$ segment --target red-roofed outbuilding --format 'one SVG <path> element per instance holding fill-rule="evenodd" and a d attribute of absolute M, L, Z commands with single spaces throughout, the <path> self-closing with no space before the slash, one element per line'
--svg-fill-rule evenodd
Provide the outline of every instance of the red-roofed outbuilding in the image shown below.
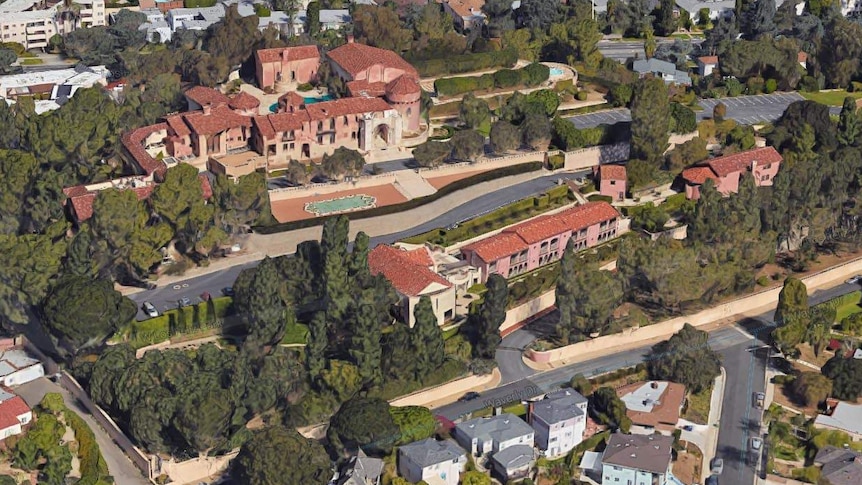
<path fill-rule="evenodd" d="M 739 184 L 743 174 L 747 172 L 752 174 L 756 186 L 771 186 L 783 160 L 780 154 L 772 147 L 762 147 L 704 161 L 683 171 L 681 177 L 685 184 L 685 191 L 687 199 L 698 199 L 700 195 L 700 187 L 709 179 L 713 180 L 717 190 L 725 196 L 738 192 Z"/>

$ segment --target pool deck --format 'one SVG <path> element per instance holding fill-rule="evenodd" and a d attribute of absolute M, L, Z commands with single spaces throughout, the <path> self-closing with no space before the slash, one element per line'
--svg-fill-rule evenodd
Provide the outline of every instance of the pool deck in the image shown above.
<path fill-rule="evenodd" d="M 340 198 L 355 195 L 367 195 L 376 198 L 375 208 L 404 202 L 408 200 L 392 183 L 378 186 L 348 190 L 314 196 L 286 199 L 271 202 L 273 216 L 280 222 L 287 222 L 315 218 L 315 214 L 305 211 L 306 203 Z"/>

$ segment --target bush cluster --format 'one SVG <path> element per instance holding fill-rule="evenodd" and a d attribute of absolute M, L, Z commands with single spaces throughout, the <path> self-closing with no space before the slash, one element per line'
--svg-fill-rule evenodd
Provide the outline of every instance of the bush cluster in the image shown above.
<path fill-rule="evenodd" d="M 80 485 L 94 485 L 98 483 L 106 483 L 99 481 L 109 476 L 108 467 L 101 453 L 93 432 L 82 418 L 70 410 L 64 409 L 63 413 L 67 424 L 72 428 L 75 438 L 78 443 L 78 456 L 80 460 L 80 469 L 81 477 L 76 483 Z"/>
<path fill-rule="evenodd" d="M 518 59 L 518 53 L 516 49 L 511 48 L 498 51 L 457 55 L 444 58 L 421 60 L 409 60 L 417 70 L 422 77 L 428 77 L 462 73 L 499 67 L 506 67 L 514 65 Z"/>
<path fill-rule="evenodd" d="M 580 129 L 576 128 L 572 122 L 562 118 L 554 118 L 553 123 L 554 133 L 553 140 L 553 144 L 564 151 L 570 151 L 586 147 L 616 143 L 625 140 L 629 138 L 630 123 L 619 123 L 612 125 L 601 125 L 592 128 Z"/>
<path fill-rule="evenodd" d="M 133 346 L 138 348 L 168 340 L 171 336 L 197 329 L 210 327 L 229 314 L 232 306 L 232 298 L 228 297 L 213 298 L 210 302 L 203 302 L 196 305 L 170 310 L 159 316 L 138 322 L 133 322 L 129 336 Z"/>
<path fill-rule="evenodd" d="M 471 92 L 501 88 L 511 88 L 520 86 L 531 87 L 536 86 L 544 82 L 549 78 L 550 70 L 547 66 L 539 63 L 532 63 L 524 68 L 516 70 L 508 69 L 502 69 L 492 74 L 490 73 L 479 76 L 470 76 L 439 79 L 435 81 L 435 89 L 438 94 L 445 96 L 453 96 Z"/>

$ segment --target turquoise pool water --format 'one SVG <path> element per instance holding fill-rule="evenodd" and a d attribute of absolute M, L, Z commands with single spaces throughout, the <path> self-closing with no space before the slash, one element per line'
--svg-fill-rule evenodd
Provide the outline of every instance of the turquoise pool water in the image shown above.
<path fill-rule="evenodd" d="M 335 99 L 335 97 L 331 94 L 327 94 L 319 97 L 304 97 L 303 99 L 305 104 L 307 105 Z M 278 110 L 278 103 L 273 103 L 269 108 L 269 112 L 276 113 Z"/>
<path fill-rule="evenodd" d="M 551 68 L 550 71 L 550 76 L 560 76 L 564 74 L 564 70 L 560 68 Z"/>
<path fill-rule="evenodd" d="M 318 216 L 335 213 L 346 212 L 369 208 L 374 206 L 376 201 L 374 197 L 362 194 L 307 203 L 304 211 L 312 213 Z"/>

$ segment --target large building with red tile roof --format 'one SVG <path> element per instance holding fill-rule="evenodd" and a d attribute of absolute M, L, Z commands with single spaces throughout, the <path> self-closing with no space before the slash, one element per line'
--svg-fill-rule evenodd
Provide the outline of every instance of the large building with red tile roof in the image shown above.
<path fill-rule="evenodd" d="M 30 408 L 22 398 L 4 389 L 0 388 L 0 440 L 4 440 L 9 437 L 21 434 L 24 426 L 28 425 L 32 420 L 32 413 Z"/>
<path fill-rule="evenodd" d="M 320 64 L 320 54 L 316 45 L 264 49 L 256 51 L 255 56 L 256 76 L 260 89 L 274 88 L 280 83 L 289 83 L 304 84 L 316 79 Z"/>
<path fill-rule="evenodd" d="M 573 238 L 576 250 L 582 250 L 610 240 L 620 234 L 620 213 L 608 203 L 599 201 L 571 208 L 555 214 L 541 216 L 505 229 L 501 233 L 464 246 L 461 252 L 468 264 L 479 269 L 481 273 L 481 281 L 485 282 L 490 274 L 496 273 L 508 278 L 531 271 L 561 258 L 569 240 Z"/>
<path fill-rule="evenodd" d="M 696 199 L 700 197 L 701 186 L 708 180 L 712 180 L 717 190 L 725 196 L 738 192 L 739 183 L 744 173 L 750 173 L 753 177 L 756 186 L 771 186 L 783 160 L 780 154 L 772 147 L 762 147 L 733 154 L 710 159 L 682 171 L 681 178 L 685 185 L 685 191 L 687 199 Z"/>

